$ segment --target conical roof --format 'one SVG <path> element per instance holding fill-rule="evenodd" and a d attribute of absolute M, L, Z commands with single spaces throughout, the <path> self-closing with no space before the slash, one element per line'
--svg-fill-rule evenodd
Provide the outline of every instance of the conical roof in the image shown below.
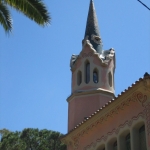
<path fill-rule="evenodd" d="M 87 20 L 85 33 L 84 40 L 89 40 L 93 46 L 94 48 L 98 53 L 102 53 L 102 44 L 99 30 L 98 23 L 98 22 L 95 9 L 93 0 L 91 0 L 90 3 L 88 15 Z"/>

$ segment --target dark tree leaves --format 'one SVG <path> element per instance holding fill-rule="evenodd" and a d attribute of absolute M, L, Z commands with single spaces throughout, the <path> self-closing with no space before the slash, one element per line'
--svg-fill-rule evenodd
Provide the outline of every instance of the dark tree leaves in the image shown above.
<path fill-rule="evenodd" d="M 61 133 L 49 130 L 44 129 L 44 130 L 33 129 L 31 128 L 27 128 L 20 132 L 11 132 L 5 129 L 6 130 L 0 130 L 1 135 L 0 146 L 0 150 L 64 150 L 68 149 L 65 147 L 67 146 L 62 143 L 61 144 L 60 138 L 62 135 Z"/>

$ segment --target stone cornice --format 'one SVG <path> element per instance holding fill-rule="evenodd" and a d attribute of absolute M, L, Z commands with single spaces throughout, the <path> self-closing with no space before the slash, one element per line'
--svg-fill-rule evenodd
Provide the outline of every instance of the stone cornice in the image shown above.
<path fill-rule="evenodd" d="M 82 96 L 86 95 L 95 94 L 96 93 L 105 94 L 112 97 L 115 97 L 114 93 L 110 91 L 104 89 L 98 88 L 94 89 L 86 90 L 79 90 L 73 93 L 67 98 L 67 102 L 71 101 L 75 96 L 79 96 L 84 95 Z"/>

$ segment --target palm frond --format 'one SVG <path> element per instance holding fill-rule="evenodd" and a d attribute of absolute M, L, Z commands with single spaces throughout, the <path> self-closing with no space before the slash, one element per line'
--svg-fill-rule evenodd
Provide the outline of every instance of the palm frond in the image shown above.
<path fill-rule="evenodd" d="M 14 8 L 20 12 L 21 12 L 26 15 L 26 16 L 32 20 L 33 20 L 40 25 L 44 26 L 50 23 L 51 18 L 50 15 L 47 10 L 45 5 L 42 0 L 3 0 L 4 2 Z"/>
<path fill-rule="evenodd" d="M 8 33 L 12 31 L 12 21 L 9 10 L 8 10 L 6 5 L 0 1 L 0 24 L 3 26 L 4 30 Z"/>

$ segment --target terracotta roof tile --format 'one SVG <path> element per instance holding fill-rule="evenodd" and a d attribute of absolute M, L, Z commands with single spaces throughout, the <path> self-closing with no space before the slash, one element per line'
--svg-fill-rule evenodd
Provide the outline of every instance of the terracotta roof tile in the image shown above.
<path fill-rule="evenodd" d="M 134 82 L 136 83 L 134 83 L 126 89 L 125 90 L 120 93 L 122 94 L 118 94 L 114 99 L 112 99 L 107 103 L 103 106 L 101 107 L 103 108 L 100 108 L 97 110 L 92 114 L 81 122 L 75 126 L 72 130 L 68 132 L 65 136 L 67 135 L 76 129 L 89 120 L 98 113 L 106 107 L 116 100 L 130 89 L 140 82 L 144 80 L 143 79 L 147 78 L 148 76 L 150 79 L 150 74 L 148 74 L 147 72 L 145 73 L 143 78 L 138 78 L 140 79 Z"/>

